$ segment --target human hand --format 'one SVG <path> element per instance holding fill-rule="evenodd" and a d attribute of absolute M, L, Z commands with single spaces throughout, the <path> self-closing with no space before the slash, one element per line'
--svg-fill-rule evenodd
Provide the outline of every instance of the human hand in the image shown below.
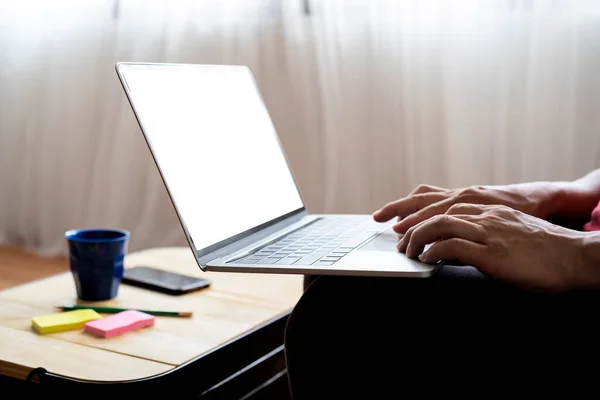
<path fill-rule="evenodd" d="M 386 222 L 397 216 L 399 220 L 392 228 L 399 233 L 404 233 L 410 228 L 436 215 L 443 214 L 455 204 L 462 203 L 493 205 L 504 205 L 528 214 L 541 218 L 548 218 L 558 206 L 556 199 L 563 187 L 550 182 L 534 182 L 499 186 L 475 186 L 458 189 L 446 189 L 428 185 L 421 185 L 406 197 L 393 202 L 389 203 L 372 215 L 377 222 Z"/>
<path fill-rule="evenodd" d="M 574 287 L 584 267 L 583 254 L 584 233 L 567 229 L 505 206 L 491 205 L 457 204 L 449 208 L 446 213 L 434 217 L 409 228 L 398 244 L 398 250 L 412 258 L 418 256 L 422 262 L 435 263 L 441 260 L 457 260 L 473 267 L 490 276 L 531 290 L 552 291 L 564 291 Z M 422 252 L 427 244 L 432 244 L 426 252 Z"/>

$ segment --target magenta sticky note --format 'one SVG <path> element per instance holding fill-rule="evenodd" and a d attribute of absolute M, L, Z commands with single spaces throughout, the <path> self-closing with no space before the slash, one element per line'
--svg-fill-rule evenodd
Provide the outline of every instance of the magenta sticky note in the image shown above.
<path fill-rule="evenodd" d="M 106 338 L 118 335 L 145 327 L 153 325 L 155 321 L 155 317 L 145 313 L 134 310 L 128 310 L 97 320 L 88 322 L 84 326 L 84 330 L 97 336 Z"/>

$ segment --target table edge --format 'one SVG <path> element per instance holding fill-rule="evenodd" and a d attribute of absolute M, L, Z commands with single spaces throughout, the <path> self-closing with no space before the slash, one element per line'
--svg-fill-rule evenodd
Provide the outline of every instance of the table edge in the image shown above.
<path fill-rule="evenodd" d="M 245 339 L 247 340 L 263 331 L 276 330 L 280 328 L 284 331 L 287 324 L 287 320 L 293 309 L 291 308 L 242 333 L 219 345 L 179 365 L 175 366 L 168 364 L 171 368 L 161 373 L 145 377 L 127 380 L 119 380 L 112 381 L 83 379 L 56 374 L 46 370 L 41 366 L 37 368 L 30 369 L 29 374 L 37 369 L 40 373 L 34 378 L 41 383 L 63 383 L 67 382 L 79 384 L 142 384 L 151 385 L 156 383 L 156 380 L 174 381 L 176 382 L 180 380 L 180 376 L 185 375 L 193 367 L 207 358 L 216 356 L 216 354 L 232 347 L 240 343 L 239 341 Z M 283 343 L 276 343 L 272 346 L 268 345 L 265 347 L 270 349 L 264 352 L 261 356 L 278 347 L 281 347 Z M 267 335 L 273 333 L 268 331 Z M 219 382 L 212 382 L 213 385 Z M 184 377 L 183 382 L 187 382 Z"/>

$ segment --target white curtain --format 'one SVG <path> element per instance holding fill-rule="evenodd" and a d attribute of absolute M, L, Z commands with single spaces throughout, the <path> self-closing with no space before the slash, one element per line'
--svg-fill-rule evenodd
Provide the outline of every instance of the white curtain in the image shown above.
<path fill-rule="evenodd" d="M 114 72 L 115 61 L 136 61 L 246 64 L 252 68 L 274 121 L 308 207 L 313 212 L 370 212 L 384 202 L 402 195 L 421 182 L 450 186 L 544 179 L 572 179 L 600 165 L 600 4 L 596 1 L 405 1 L 311 0 L 311 15 L 304 15 L 301 0 L 132 0 L 42 1 L 24 0 L 17 2 L 0 2 L 0 244 L 23 246 L 47 255 L 65 254 L 64 230 L 79 227 L 118 227 L 132 231 L 131 251 L 155 246 L 186 245 L 176 217 Z"/>

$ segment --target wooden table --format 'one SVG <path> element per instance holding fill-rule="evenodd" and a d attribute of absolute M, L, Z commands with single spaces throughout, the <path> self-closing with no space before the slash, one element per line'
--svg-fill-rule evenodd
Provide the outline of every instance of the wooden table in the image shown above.
<path fill-rule="evenodd" d="M 55 312 L 53 306 L 76 302 L 75 287 L 70 273 L 61 274 L 5 290 L 0 292 L 0 374 L 25 381 L 35 368 L 45 368 L 44 376 L 39 379 L 102 382 L 176 382 L 178 376 L 185 378 L 193 365 L 201 365 L 203 359 L 211 359 L 212 365 L 202 365 L 195 378 L 202 390 L 209 390 L 212 385 L 234 373 L 237 368 L 244 368 L 262 354 L 277 351 L 282 358 L 282 332 L 287 315 L 302 294 L 302 277 L 297 275 L 278 275 L 202 272 L 196 264 L 192 254 L 188 248 L 165 248 L 143 251 L 128 255 L 125 260 L 126 268 L 138 265 L 145 265 L 185 274 L 204 277 L 211 281 L 211 288 L 182 296 L 173 296 L 122 284 L 117 299 L 93 304 L 136 308 L 193 311 L 193 318 L 157 317 L 155 326 L 109 339 L 97 338 L 78 330 L 44 335 L 36 334 L 31 328 L 31 317 Z M 228 371 L 217 372 L 224 366 L 231 366 Z"/>

